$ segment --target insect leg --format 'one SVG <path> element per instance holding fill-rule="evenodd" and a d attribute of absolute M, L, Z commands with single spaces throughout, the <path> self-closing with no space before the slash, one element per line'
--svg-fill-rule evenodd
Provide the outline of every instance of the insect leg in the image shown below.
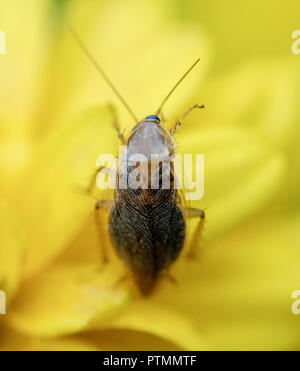
<path fill-rule="evenodd" d="M 188 250 L 188 255 L 186 256 L 190 259 L 192 259 L 196 257 L 197 249 L 197 244 L 198 242 L 201 238 L 203 230 L 205 219 L 205 213 L 202 209 L 192 208 L 186 208 L 183 210 L 187 219 L 195 218 L 199 218 L 199 221 L 191 241 L 190 246 Z"/>
<path fill-rule="evenodd" d="M 92 177 L 88 186 L 85 191 L 86 191 L 87 194 L 91 194 L 94 187 L 95 186 L 97 177 L 99 173 L 105 170 L 107 174 L 109 174 L 113 176 L 115 176 L 115 170 L 108 168 L 104 166 L 100 166 L 94 173 Z"/>
<path fill-rule="evenodd" d="M 203 107 L 204 109 L 204 105 L 200 105 L 196 104 L 195 105 L 188 109 L 184 114 L 181 119 L 176 122 L 174 127 L 171 132 L 171 135 L 174 135 L 179 126 L 181 125 L 183 121 L 190 112 L 196 108 L 202 109 Z"/>
<path fill-rule="evenodd" d="M 126 145 L 126 141 L 123 134 L 120 129 L 119 122 L 116 111 L 113 105 L 109 105 L 109 107 L 112 113 L 113 117 L 113 125 L 117 132 L 118 136 L 120 140 L 123 145 Z"/>
<path fill-rule="evenodd" d="M 111 208 L 113 205 L 113 200 L 98 200 L 95 205 L 95 209 L 97 210 L 102 209 L 108 212 L 109 212 Z"/>
<path fill-rule="evenodd" d="M 162 273 L 162 277 L 163 277 L 169 280 L 169 283 L 170 281 L 173 285 L 177 285 L 178 283 L 176 279 L 167 271 L 163 271 Z"/>
<path fill-rule="evenodd" d="M 107 264 L 108 260 L 106 250 L 106 243 L 108 243 L 107 239 L 107 235 L 105 229 L 103 225 L 103 221 L 101 221 L 101 211 L 104 211 L 109 212 L 113 204 L 113 200 L 100 200 L 96 202 L 95 207 L 95 220 L 98 234 L 99 242 L 102 246 L 102 262 Z"/>

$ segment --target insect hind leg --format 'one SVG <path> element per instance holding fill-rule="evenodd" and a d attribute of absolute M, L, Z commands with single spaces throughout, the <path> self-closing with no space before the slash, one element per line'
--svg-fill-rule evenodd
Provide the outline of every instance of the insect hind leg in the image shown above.
<path fill-rule="evenodd" d="M 99 242 L 102 246 L 101 252 L 103 256 L 101 256 L 103 264 L 107 264 L 108 260 L 106 248 L 106 244 L 108 243 L 106 236 L 107 236 L 105 229 L 103 225 L 103 221 L 101 221 L 101 211 L 104 211 L 109 212 L 113 204 L 113 200 L 98 200 L 95 205 L 94 213 L 98 236 Z"/>
<path fill-rule="evenodd" d="M 187 219 L 198 218 L 199 218 L 199 221 L 189 246 L 187 256 L 188 259 L 191 260 L 197 257 L 197 242 L 201 239 L 205 221 L 205 214 L 204 210 L 195 208 L 184 208 L 184 213 Z"/>

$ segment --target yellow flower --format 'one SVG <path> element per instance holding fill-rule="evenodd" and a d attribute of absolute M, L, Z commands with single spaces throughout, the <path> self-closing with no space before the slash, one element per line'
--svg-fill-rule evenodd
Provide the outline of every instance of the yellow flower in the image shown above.
<path fill-rule="evenodd" d="M 91 2 L 57 2 L 17 1 L 20 17 L 15 14 L 16 3 L 2 0 L 5 15 L 0 25 L 7 32 L 8 54 L 1 57 L 0 116 L 0 172 L 2 181 L 0 187 L 0 288 L 7 293 L 7 314 L 0 317 L 0 345 L 2 349 L 146 350 L 256 349 L 297 349 L 300 319 L 291 312 L 291 293 L 299 287 L 299 190 L 294 185 L 298 180 L 299 151 L 297 144 L 299 109 L 299 67 L 293 60 L 257 61 L 244 65 L 236 71 L 203 83 L 201 79 L 207 72 L 211 49 L 198 24 L 181 19 L 176 14 L 176 2 L 127 1 Z M 156 292 L 148 299 L 138 298 L 129 282 L 116 285 L 126 270 L 109 247 L 109 265 L 101 265 L 101 251 L 93 219 L 94 199 L 83 196 L 77 189 L 88 184 L 99 153 L 116 153 L 118 141 L 106 103 L 116 103 L 121 123 L 128 131 L 134 123 L 86 59 L 66 30 L 67 23 L 74 27 L 132 106 L 139 118 L 153 113 L 168 90 L 196 57 L 201 56 L 201 65 L 172 97 L 163 111 L 170 125 L 187 108 L 196 103 L 206 103 L 206 111 L 192 113 L 178 132 L 179 153 L 205 153 L 205 197 L 191 206 L 206 208 L 207 221 L 203 241 L 199 241 L 199 258 L 193 262 L 187 262 L 184 253 L 170 271 L 179 284 L 162 281 Z M 188 228 L 187 242 L 191 240 L 195 224 L 190 222 Z M 105 232 L 100 245 L 108 245 L 108 236 Z M 107 216 L 103 216 L 103 226 L 107 225 Z"/>

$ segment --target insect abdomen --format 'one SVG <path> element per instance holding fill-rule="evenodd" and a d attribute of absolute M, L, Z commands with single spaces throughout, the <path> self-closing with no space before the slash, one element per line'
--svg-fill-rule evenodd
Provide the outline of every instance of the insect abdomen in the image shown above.
<path fill-rule="evenodd" d="M 125 202 L 116 202 L 110 213 L 109 230 L 112 243 L 120 258 L 128 265 L 141 292 L 146 295 L 150 293 L 159 277 L 177 258 L 183 246 L 185 235 L 185 222 L 181 209 L 173 202 L 166 202 L 159 206 L 153 208 L 153 205 L 145 204 L 139 205 L 138 209 Z M 145 190 L 142 192 L 150 192 Z"/>

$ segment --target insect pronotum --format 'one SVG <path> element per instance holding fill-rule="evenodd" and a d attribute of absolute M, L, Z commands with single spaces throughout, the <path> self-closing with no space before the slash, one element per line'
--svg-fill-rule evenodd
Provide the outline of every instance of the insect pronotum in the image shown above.
<path fill-rule="evenodd" d="M 100 224 L 99 210 L 106 210 L 109 214 L 109 223 L 108 228 L 111 242 L 117 254 L 129 269 L 138 288 L 143 295 L 150 295 L 160 278 L 168 275 L 168 270 L 171 265 L 178 257 L 184 245 L 187 218 L 199 218 L 199 222 L 193 239 L 200 237 L 204 223 L 205 215 L 203 210 L 182 206 L 178 191 L 174 185 L 175 179 L 173 158 L 175 154 L 175 142 L 173 136 L 189 112 L 196 108 L 204 108 L 204 105 L 193 105 L 175 124 L 173 129 L 169 132 L 162 124 L 159 116 L 164 105 L 176 88 L 199 61 L 199 59 L 191 66 L 166 96 L 155 113 L 139 121 L 131 109 L 78 36 L 73 30 L 69 29 L 72 35 L 80 47 L 105 80 L 115 93 L 136 123 L 127 141 L 121 132 L 116 116 L 114 118 L 114 126 L 123 145 L 128 146 L 121 160 L 116 177 L 116 184 L 113 200 L 98 200 L 95 207 L 95 214 Z M 149 172 L 146 186 L 137 185 L 135 174 L 138 165 L 130 161 L 131 156 L 141 155 L 146 159 L 146 168 Z M 161 156 L 169 163 L 169 167 L 164 167 L 164 160 L 153 166 L 152 159 L 153 154 Z M 166 190 L 162 185 L 165 174 L 163 169 L 167 169 L 170 187 Z M 94 183 L 99 172 L 111 170 L 101 166 L 96 172 L 91 182 L 90 189 Z M 154 189 L 149 181 L 154 178 L 160 186 Z M 189 255 L 194 256 L 195 243 L 189 247 Z M 121 182 L 125 179 L 128 187 L 121 187 Z M 107 260 L 105 250 L 103 256 L 104 261 Z"/>

